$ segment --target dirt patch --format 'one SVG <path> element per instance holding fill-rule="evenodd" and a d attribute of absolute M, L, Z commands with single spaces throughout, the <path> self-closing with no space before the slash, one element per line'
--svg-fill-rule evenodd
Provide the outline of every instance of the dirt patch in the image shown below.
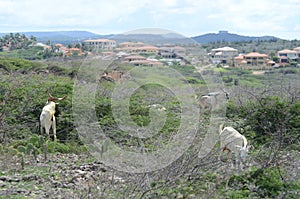
<path fill-rule="evenodd" d="M 265 73 L 265 71 L 253 71 L 253 73 L 251 74 L 256 75 L 264 75 Z"/>

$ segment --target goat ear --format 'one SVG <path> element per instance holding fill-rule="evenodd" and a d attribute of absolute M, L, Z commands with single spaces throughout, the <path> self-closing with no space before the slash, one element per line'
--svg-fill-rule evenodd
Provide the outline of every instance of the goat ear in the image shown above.
<path fill-rule="evenodd" d="M 48 94 L 48 98 L 49 96 L 48 101 L 49 102 L 50 101 L 54 101 L 58 99 L 56 98 L 51 95 L 49 91 L 47 92 Z"/>
<path fill-rule="evenodd" d="M 52 98 L 54 98 L 50 93 L 49 91 L 47 92 L 49 97 Z"/>

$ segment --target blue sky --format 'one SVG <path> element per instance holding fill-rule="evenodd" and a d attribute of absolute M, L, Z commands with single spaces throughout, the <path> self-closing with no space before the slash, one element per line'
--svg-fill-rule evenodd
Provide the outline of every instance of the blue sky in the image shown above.
<path fill-rule="evenodd" d="M 207 0 L 0 0 L 0 32 L 48 31 L 63 30 L 85 30 L 100 34 L 115 34 L 143 28 L 158 28 L 170 30 L 188 37 L 200 35 L 207 33 L 216 33 L 220 30 L 227 30 L 231 33 L 240 34 L 250 36 L 261 36 L 270 35 L 279 37 L 285 39 L 300 39 L 300 0 L 215 0 L 211 1 Z"/>

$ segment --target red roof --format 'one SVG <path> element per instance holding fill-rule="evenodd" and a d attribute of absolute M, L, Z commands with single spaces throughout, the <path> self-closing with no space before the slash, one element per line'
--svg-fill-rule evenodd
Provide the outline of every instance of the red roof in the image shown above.
<path fill-rule="evenodd" d="M 80 51 L 82 49 L 76 48 L 69 48 L 70 51 Z"/>
<path fill-rule="evenodd" d="M 143 50 L 158 50 L 158 48 L 154 46 L 141 46 L 143 47 L 139 47 L 136 49 Z"/>
<path fill-rule="evenodd" d="M 300 51 L 300 47 L 297 47 L 292 50 L 299 51 Z"/>
<path fill-rule="evenodd" d="M 133 59 L 138 60 L 145 60 L 146 58 L 142 56 L 136 55 L 130 55 L 132 56 L 128 56 L 123 59 L 128 60 Z"/>
<path fill-rule="evenodd" d="M 236 57 L 233 58 L 236 60 L 243 60 L 244 59 L 244 55 L 240 55 Z"/>
<path fill-rule="evenodd" d="M 249 58 L 250 57 L 268 57 L 268 55 L 267 54 L 263 54 L 255 52 L 252 52 L 247 54 L 244 56 Z"/>
<path fill-rule="evenodd" d="M 280 53 L 288 53 L 286 54 L 291 53 L 298 53 L 294 50 L 285 49 L 277 52 Z"/>

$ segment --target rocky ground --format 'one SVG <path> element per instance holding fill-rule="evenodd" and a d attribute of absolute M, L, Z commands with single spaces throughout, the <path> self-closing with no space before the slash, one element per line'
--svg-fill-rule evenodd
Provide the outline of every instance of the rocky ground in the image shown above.
<path fill-rule="evenodd" d="M 170 168 L 150 174 L 133 174 L 117 172 L 103 164 L 87 153 L 75 154 L 58 154 L 49 154 L 46 161 L 43 156 L 38 156 L 38 162 L 31 156 L 25 158 L 25 164 L 23 170 L 19 158 L 5 154 L 0 155 L 0 198 L 79 198 L 104 198 L 106 199 L 125 198 L 187 198 L 192 199 L 199 198 L 206 198 L 210 195 L 216 195 L 218 187 L 224 182 L 228 182 L 231 176 L 237 174 L 237 170 L 230 167 L 230 162 L 217 161 L 217 158 L 208 158 L 195 161 L 195 157 L 191 157 L 176 161 Z M 285 181 L 293 181 L 299 179 L 300 169 L 299 151 L 294 151 L 280 155 L 281 158 L 277 158 L 277 163 L 284 166 L 289 175 L 285 177 Z M 198 186 L 202 186 L 203 180 L 207 180 L 206 176 L 216 176 L 215 180 L 204 183 L 205 186 L 196 190 L 190 190 L 183 196 L 182 192 L 176 190 L 184 190 L 184 185 L 191 183 Z M 250 158 L 251 164 L 260 167 L 256 161 L 261 155 L 257 154 Z M 247 172 L 251 167 L 238 172 L 239 173 Z M 171 197 L 161 197 L 157 194 L 167 195 Z M 182 183 L 179 179 L 185 179 Z M 205 175 L 205 171 L 210 175 Z M 166 191 L 171 191 L 170 194 Z"/>
<path fill-rule="evenodd" d="M 32 160 L 25 162 L 25 167 L 23 171 L 19 162 L 8 157 L 1 159 L 0 188 L 0 198 L 5 198 L 9 197 L 16 198 L 113 198 L 118 197 L 117 191 L 119 186 L 124 186 L 121 184 L 125 181 L 119 176 L 118 176 L 111 170 L 110 170 L 87 154 L 75 155 L 77 154 L 50 154 L 47 161 L 42 161 L 35 163 Z"/>

